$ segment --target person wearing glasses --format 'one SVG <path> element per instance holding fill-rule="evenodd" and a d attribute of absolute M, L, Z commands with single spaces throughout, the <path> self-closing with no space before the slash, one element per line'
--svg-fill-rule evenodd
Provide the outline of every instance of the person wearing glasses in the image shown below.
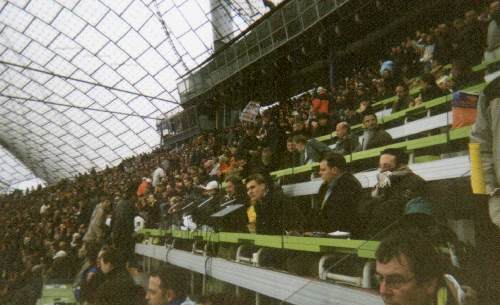
<path fill-rule="evenodd" d="M 477 304 L 477 299 L 472 288 L 460 285 L 454 277 L 446 273 L 449 268 L 444 255 L 432 244 L 430 240 L 417 231 L 404 231 L 400 229 L 393 232 L 382 240 L 376 252 L 376 275 L 379 285 L 379 293 L 386 305 L 468 305 Z"/>

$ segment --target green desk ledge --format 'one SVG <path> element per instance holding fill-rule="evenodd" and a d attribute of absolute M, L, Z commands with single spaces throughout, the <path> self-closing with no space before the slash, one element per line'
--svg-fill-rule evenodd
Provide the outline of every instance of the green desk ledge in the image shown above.
<path fill-rule="evenodd" d="M 202 236 L 205 241 L 209 241 L 217 243 L 248 244 L 269 248 L 285 249 L 299 251 L 319 253 L 325 253 L 338 252 L 355 254 L 363 258 L 373 258 L 375 250 L 378 245 L 379 241 L 369 241 L 329 238 L 307 237 L 286 236 L 274 235 L 264 235 L 245 233 L 239 233 L 227 232 L 200 234 L 196 232 L 192 232 L 176 230 L 163 231 L 164 230 L 155 230 L 162 231 L 163 235 L 177 236 L 182 239 L 189 239 L 193 240 L 197 237 Z M 138 233 L 145 233 L 145 229 Z"/>

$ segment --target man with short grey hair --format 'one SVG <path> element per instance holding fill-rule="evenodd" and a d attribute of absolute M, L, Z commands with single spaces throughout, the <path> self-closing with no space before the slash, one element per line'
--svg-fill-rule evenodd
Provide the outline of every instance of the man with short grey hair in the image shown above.
<path fill-rule="evenodd" d="M 334 152 L 344 155 L 359 151 L 361 150 L 361 146 L 356 136 L 352 135 L 350 131 L 350 124 L 344 121 L 337 124 L 336 128 L 336 132 L 337 140 L 335 146 L 333 149 Z"/>

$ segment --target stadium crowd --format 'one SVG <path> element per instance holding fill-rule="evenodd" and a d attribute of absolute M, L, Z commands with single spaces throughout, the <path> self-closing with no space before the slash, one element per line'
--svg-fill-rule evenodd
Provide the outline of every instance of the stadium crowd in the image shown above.
<path fill-rule="evenodd" d="M 466 10 L 463 17 L 417 32 L 392 48 L 379 64 L 354 71 L 351 76 L 327 89 L 323 87 L 283 102 L 260 113 L 252 123 L 246 122 L 226 130 L 204 134 L 172 149 L 163 148 L 125 160 L 118 166 L 90 172 L 57 184 L 23 193 L 15 192 L 0 199 L 0 221 L 3 225 L 0 237 L 0 304 L 34 304 L 40 295 L 43 282 L 52 279 L 73 280 L 76 296 L 81 304 L 185 304 L 193 304 L 186 290 L 187 282 L 173 267 L 146 276 L 134 256 L 136 232 L 143 228 L 188 227 L 265 234 L 321 235 L 336 231 L 348 232 L 352 238 L 381 239 L 388 228 L 403 222 L 409 231 L 418 228 L 421 234 L 409 241 L 407 237 L 389 237 L 377 255 L 377 273 L 380 279 L 380 292 L 386 302 L 405 302 L 421 297 L 427 301 L 437 292 L 438 280 L 445 271 L 430 268 L 438 259 L 428 253 L 428 242 L 417 239 L 424 233 L 434 242 L 447 244 L 450 240 L 426 195 L 425 181 L 409 169 L 407 152 L 397 149 L 386 149 L 380 154 L 378 183 L 368 195 L 350 172 L 343 155 L 392 143 L 393 139 L 378 122 L 371 104 L 397 94 L 392 112 L 425 103 L 435 98 L 480 82 L 480 78 L 470 68 L 481 62 L 484 50 L 493 52 L 499 44 L 500 3 L 493 0 L 488 13 Z M 269 176 L 272 171 L 307 164 L 320 161 L 318 174 L 323 181 L 315 208 L 287 197 Z M 413 287 L 414 296 L 390 294 L 413 280 L 410 274 L 397 279 L 386 270 L 401 256 L 412 261 L 410 273 L 424 264 L 428 274 L 419 273 L 417 281 L 433 287 L 424 292 Z M 209 216 L 221 209 L 223 203 L 234 200 L 245 205 L 221 223 L 214 221 Z M 201 300 L 199 304 L 237 304 L 237 300 L 216 296 Z M 314 138 L 336 131 L 337 139 L 333 149 Z M 362 142 L 350 130 L 350 125 L 363 124 Z M 416 97 L 409 95 L 410 88 L 420 87 Z M 443 66 L 452 62 L 450 74 Z M 445 231 L 441 236 L 432 231 L 441 229 Z M 420 257 L 426 257 L 430 260 L 424 263 Z M 454 286 L 455 291 L 468 292 Z"/>

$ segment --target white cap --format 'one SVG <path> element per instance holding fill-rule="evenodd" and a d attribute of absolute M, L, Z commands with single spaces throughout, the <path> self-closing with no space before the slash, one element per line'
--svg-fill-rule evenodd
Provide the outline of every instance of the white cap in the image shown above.
<path fill-rule="evenodd" d="M 220 188 L 219 187 L 219 183 L 217 181 L 213 180 L 213 181 L 208 182 L 206 186 L 204 188 L 202 185 L 202 188 L 208 191 L 208 190 L 212 190 Z"/>
<path fill-rule="evenodd" d="M 67 253 L 65 251 L 61 250 L 57 252 L 53 257 L 54 260 L 58 258 L 62 258 L 67 256 Z"/>

